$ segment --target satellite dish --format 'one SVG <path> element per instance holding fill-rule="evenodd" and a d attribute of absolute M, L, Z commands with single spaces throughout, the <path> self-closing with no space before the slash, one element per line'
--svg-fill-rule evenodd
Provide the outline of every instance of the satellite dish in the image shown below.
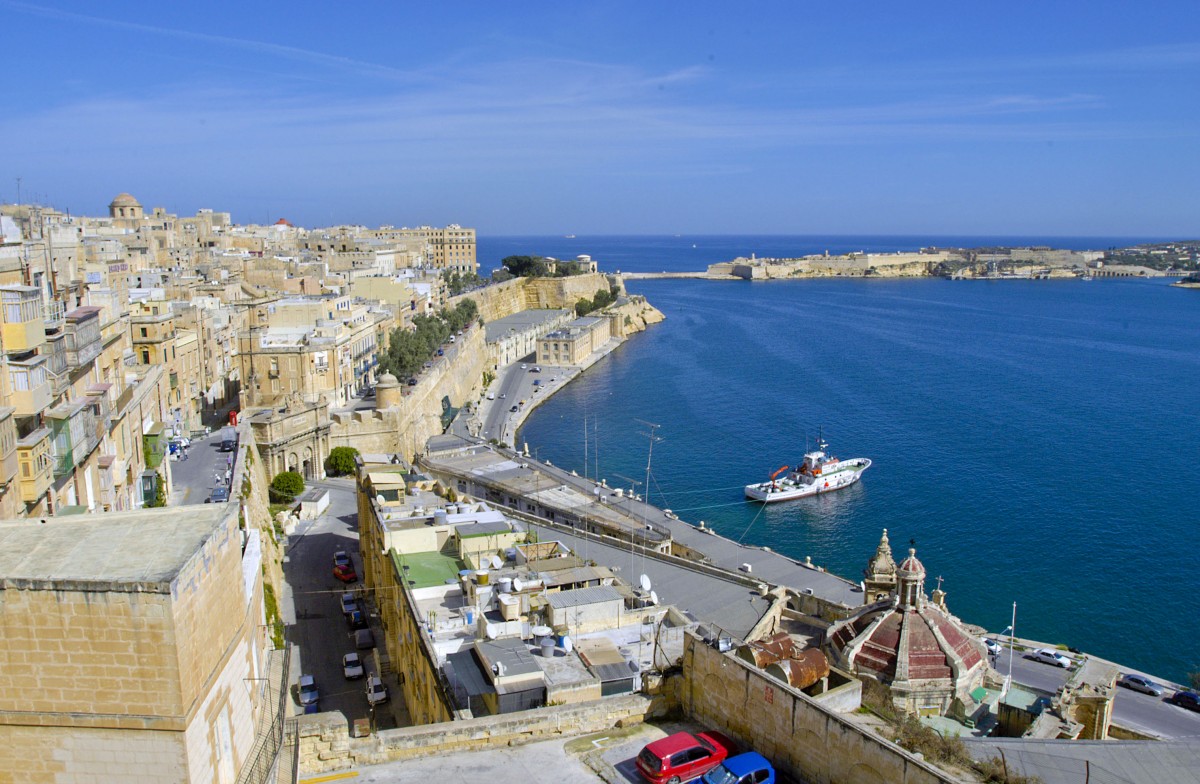
<path fill-rule="evenodd" d="M 652 605 L 657 605 L 659 602 L 659 600 L 656 592 L 652 590 L 650 593 L 650 600 Z"/>
<path fill-rule="evenodd" d="M 499 557 L 495 555 L 493 555 L 490 560 L 491 568 L 494 569 L 500 569 L 503 563 Z"/>
<path fill-rule="evenodd" d="M 489 623 L 486 624 L 485 631 L 485 635 L 487 639 L 492 640 L 496 639 L 500 635 L 501 626 L 497 624 Z"/>
<path fill-rule="evenodd" d="M 643 591 L 647 591 L 651 590 L 651 582 L 649 577 L 645 574 L 641 574 L 639 578 L 639 583 Z"/>
<path fill-rule="evenodd" d="M 561 646 L 565 653 L 570 653 L 573 649 L 573 643 L 569 636 L 564 635 L 562 639 Z"/>
<path fill-rule="evenodd" d="M 513 589 L 518 592 L 522 591 L 524 587 L 523 581 L 519 578 L 513 578 Z"/>

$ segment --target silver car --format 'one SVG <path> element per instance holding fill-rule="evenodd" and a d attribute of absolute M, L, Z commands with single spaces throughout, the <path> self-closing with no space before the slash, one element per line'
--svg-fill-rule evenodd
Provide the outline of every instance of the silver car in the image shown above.
<path fill-rule="evenodd" d="M 1044 648 L 1035 650 L 1030 654 L 1030 658 L 1040 662 L 1050 664 L 1064 668 L 1070 668 L 1073 663 L 1071 659 L 1055 650 Z"/>
<path fill-rule="evenodd" d="M 1161 696 L 1164 692 L 1163 687 L 1155 683 L 1146 676 L 1135 674 L 1126 674 L 1117 681 L 1118 685 L 1146 694 L 1154 696 Z"/>
<path fill-rule="evenodd" d="M 371 675 L 368 679 L 366 689 L 366 694 L 369 705 L 373 706 L 387 702 L 389 698 L 387 687 L 382 682 L 378 676 Z"/>
<path fill-rule="evenodd" d="M 365 672 L 360 655 L 356 651 L 343 656 L 343 666 L 344 678 L 352 680 L 362 678 Z"/>

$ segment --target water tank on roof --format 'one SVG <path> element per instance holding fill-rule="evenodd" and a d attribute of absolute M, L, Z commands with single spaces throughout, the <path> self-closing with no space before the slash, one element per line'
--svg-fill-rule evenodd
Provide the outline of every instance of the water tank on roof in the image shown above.
<path fill-rule="evenodd" d="M 448 522 L 448 518 L 446 510 L 442 509 L 437 509 L 434 513 L 434 523 L 437 525 L 446 525 Z"/>
<path fill-rule="evenodd" d="M 543 658 L 554 658 L 555 642 L 554 637 L 547 636 L 542 639 L 540 643 L 540 651 Z"/>

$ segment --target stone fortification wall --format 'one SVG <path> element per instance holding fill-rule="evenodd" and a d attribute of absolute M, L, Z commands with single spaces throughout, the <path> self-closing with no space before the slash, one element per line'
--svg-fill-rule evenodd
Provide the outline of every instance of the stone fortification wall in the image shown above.
<path fill-rule="evenodd" d="M 239 439 L 231 485 L 231 500 L 241 499 L 241 527 L 259 530 L 263 553 L 264 583 L 271 585 L 277 596 L 283 582 L 282 567 L 282 548 L 269 509 L 269 477 L 248 420 L 243 419 L 238 426 Z"/>
<path fill-rule="evenodd" d="M 494 285 L 490 285 L 476 291 L 447 298 L 447 307 L 452 308 L 465 299 L 473 299 L 479 308 L 480 316 L 485 322 L 495 321 L 525 309 L 526 296 L 524 290 L 527 278 L 517 278 Z"/>
<path fill-rule="evenodd" d="M 580 298 L 592 299 L 599 289 L 609 290 L 611 281 L 608 276 L 598 273 L 591 273 L 560 278 L 533 278 L 525 279 L 525 302 L 524 309 L 547 308 L 572 308 Z"/>
<path fill-rule="evenodd" d="M 930 253 L 857 254 L 830 256 L 809 256 L 791 259 L 740 259 L 712 265 L 708 268 L 709 276 L 717 278 L 733 276 L 749 280 L 783 279 L 801 277 L 924 277 L 934 274 L 938 264 L 949 259 L 951 254 L 944 252 Z"/>
<path fill-rule="evenodd" d="M 625 337 L 638 332 L 644 331 L 649 325 L 662 322 L 665 318 L 663 314 L 647 302 L 644 296 L 636 295 L 604 310 L 603 315 L 612 319 L 612 332 L 614 336 Z"/>
<path fill-rule="evenodd" d="M 879 784 L 883 782 L 903 782 L 907 784 L 956 784 L 960 781 L 842 716 L 730 654 L 723 654 L 690 633 L 686 640 L 680 700 L 682 709 L 694 720 L 726 731 L 773 761 L 776 768 L 798 780 L 818 784 Z"/>
<path fill-rule="evenodd" d="M 501 748 L 558 737 L 591 733 L 642 722 L 648 718 L 667 715 L 673 705 L 667 697 L 652 698 L 642 695 L 630 695 L 574 705 L 547 707 L 528 711 L 469 719 L 455 722 L 385 730 L 367 738 L 349 738 L 346 719 L 338 712 L 298 717 L 300 772 L 307 775 L 355 766 L 377 764 L 450 752 Z"/>
<path fill-rule="evenodd" d="M 482 386 L 482 375 L 487 366 L 487 352 L 482 328 L 471 326 L 459 341 L 456 362 L 440 362 L 420 376 L 417 386 L 404 386 L 400 405 L 390 409 L 331 413 L 330 447 L 353 446 L 361 452 L 376 453 L 402 453 L 409 461 L 430 436 L 441 435 L 442 400 L 448 397 L 452 406 L 460 406 L 479 397 Z"/>

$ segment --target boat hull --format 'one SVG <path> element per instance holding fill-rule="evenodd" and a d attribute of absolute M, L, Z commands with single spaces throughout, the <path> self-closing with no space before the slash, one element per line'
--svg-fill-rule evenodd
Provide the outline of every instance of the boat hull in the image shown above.
<path fill-rule="evenodd" d="M 748 500 L 764 503 L 772 503 L 797 499 L 835 491 L 848 487 L 859 481 L 863 472 L 872 464 L 868 458 L 856 458 L 840 462 L 842 467 L 835 471 L 821 476 L 805 477 L 801 480 L 794 479 L 795 474 L 778 481 L 769 481 L 745 486 L 745 495 Z"/>

